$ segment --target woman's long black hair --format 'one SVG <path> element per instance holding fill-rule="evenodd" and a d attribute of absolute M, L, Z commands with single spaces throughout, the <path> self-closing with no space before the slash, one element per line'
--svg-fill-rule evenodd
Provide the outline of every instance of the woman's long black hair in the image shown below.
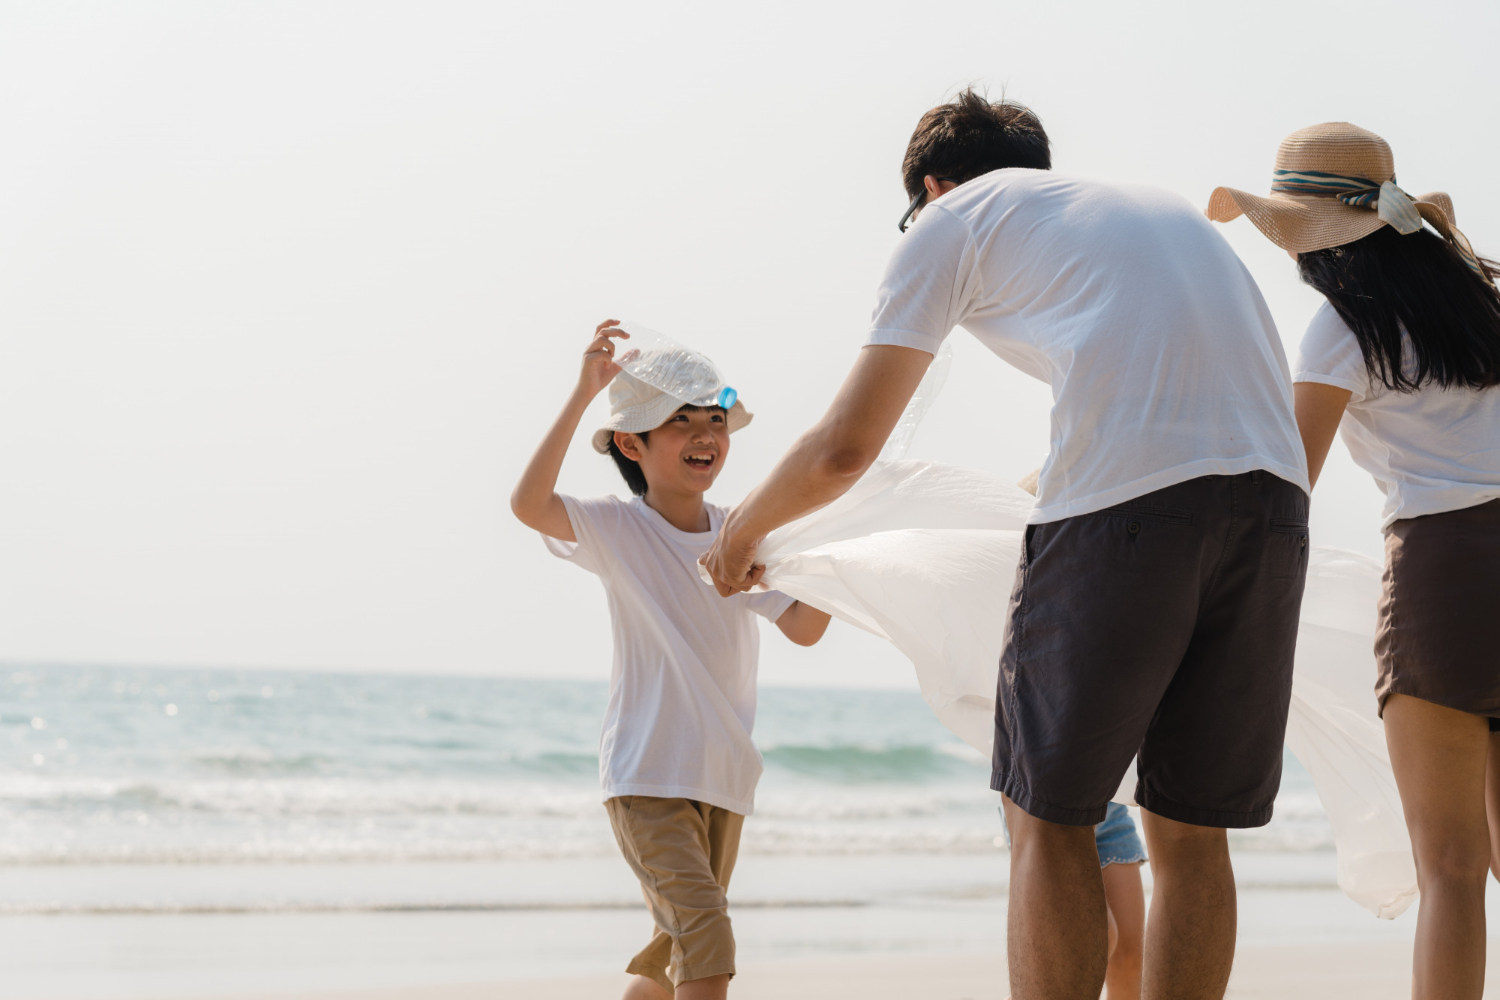
<path fill-rule="evenodd" d="M 1478 277 L 1446 240 L 1427 229 L 1404 236 L 1388 225 L 1352 243 L 1297 255 L 1301 279 L 1323 294 L 1356 336 L 1371 380 L 1399 392 L 1413 392 L 1425 384 L 1480 389 L 1500 385 L 1500 292 L 1494 283 L 1500 272 L 1494 261 L 1481 260 L 1489 280 Z M 1404 354 L 1402 331 L 1408 335 L 1410 347 Z"/>

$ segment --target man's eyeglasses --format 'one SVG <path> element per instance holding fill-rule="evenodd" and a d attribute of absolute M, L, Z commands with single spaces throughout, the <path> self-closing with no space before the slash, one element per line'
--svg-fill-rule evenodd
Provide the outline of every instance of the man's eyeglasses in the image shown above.
<path fill-rule="evenodd" d="M 908 224 L 913 217 L 921 208 L 927 195 L 925 187 L 913 200 L 899 222 L 898 227 L 900 232 L 904 233 L 908 228 Z M 963 183 L 954 177 L 937 177 L 937 181 L 948 181 L 956 184 Z"/>

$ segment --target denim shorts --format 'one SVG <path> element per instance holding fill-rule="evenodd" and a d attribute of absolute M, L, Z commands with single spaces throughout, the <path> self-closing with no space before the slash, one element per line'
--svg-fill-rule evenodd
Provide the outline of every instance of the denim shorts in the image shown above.
<path fill-rule="evenodd" d="M 1107 806 L 1106 820 L 1095 826 L 1096 849 L 1099 855 L 1101 869 L 1112 864 L 1134 864 L 1148 860 L 1127 806 L 1112 801 Z M 1004 810 L 1001 806 L 1000 813 L 1008 847 L 1010 842 L 1008 827 L 1004 820 Z"/>
<path fill-rule="evenodd" d="M 1096 848 L 1099 855 L 1101 868 L 1114 864 L 1131 864 L 1147 861 L 1146 856 L 1134 822 L 1126 806 L 1113 801 L 1108 804 L 1106 819 L 1095 827 Z"/>

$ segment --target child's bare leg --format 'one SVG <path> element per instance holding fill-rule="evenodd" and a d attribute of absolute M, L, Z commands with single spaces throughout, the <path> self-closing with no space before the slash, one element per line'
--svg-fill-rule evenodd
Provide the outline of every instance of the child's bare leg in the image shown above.
<path fill-rule="evenodd" d="M 676 1000 L 726 1000 L 730 977 L 727 973 L 684 982 L 678 985 L 676 991 Z"/>
<path fill-rule="evenodd" d="M 1496 879 L 1500 881 L 1500 733 L 1492 732 L 1489 737 L 1485 779 L 1485 791 L 1490 847 L 1490 868 Z"/>
<path fill-rule="evenodd" d="M 1141 976 L 1145 914 L 1144 896 L 1139 863 L 1107 865 L 1102 872 L 1107 906 L 1111 917 L 1112 940 L 1106 975 L 1106 1000 L 1139 1000 L 1141 993 Z"/>
<path fill-rule="evenodd" d="M 676 986 L 675 1000 L 725 1000 L 730 977 L 727 973 L 688 981 Z M 648 976 L 637 975 L 632 977 L 621 1000 L 672 1000 L 674 994 L 668 992 Z"/>
<path fill-rule="evenodd" d="M 673 995 L 664 989 L 650 977 L 635 974 L 631 979 L 623 995 L 622 1000 L 671 1000 Z"/>

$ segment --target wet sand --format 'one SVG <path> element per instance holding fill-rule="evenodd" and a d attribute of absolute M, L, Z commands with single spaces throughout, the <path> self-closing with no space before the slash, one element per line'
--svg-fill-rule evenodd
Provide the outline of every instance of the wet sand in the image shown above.
<path fill-rule="evenodd" d="M 904 956 L 872 955 L 762 963 L 745 968 L 732 985 L 730 996 L 741 1000 L 816 1000 L 847 997 L 863 1000 L 987 1000 L 1005 997 L 1005 959 L 1000 954 L 944 956 Z M 1287 1000 L 1403 1000 L 1410 995 L 1410 949 L 1374 943 L 1241 948 L 1227 996 L 1241 1000 L 1283 998 Z M 241 995 L 239 1000 L 495 1000 L 519 1000 L 542 997 L 552 1000 L 609 1000 L 619 996 L 625 982 L 624 975 L 614 974 L 426 987 L 348 991 Z M 1491 968 L 1500 958 L 1499 939 L 1491 945 Z M 1485 994 L 1500 997 L 1500 983 Z"/>

